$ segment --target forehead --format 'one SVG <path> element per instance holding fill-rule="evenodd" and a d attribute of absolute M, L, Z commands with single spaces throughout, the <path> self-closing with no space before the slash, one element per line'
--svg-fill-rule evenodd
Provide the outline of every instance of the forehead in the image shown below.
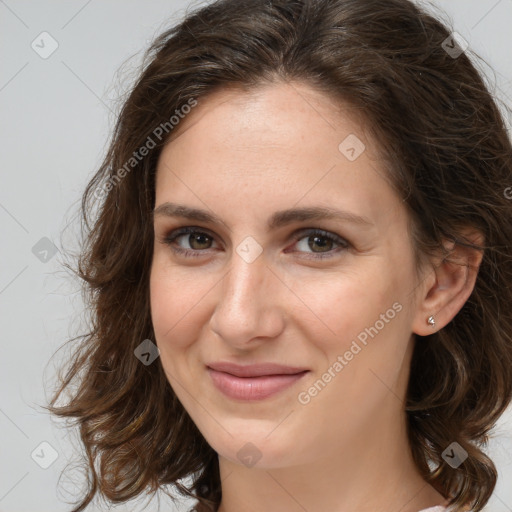
<path fill-rule="evenodd" d="M 246 201 L 264 197 L 266 205 L 272 204 L 272 198 L 283 207 L 283 201 L 294 203 L 311 201 L 325 204 L 364 209 L 364 215 L 380 216 L 397 199 L 387 180 L 375 144 L 367 137 L 363 120 L 356 109 L 347 104 L 336 102 L 327 96 L 303 84 L 293 83 L 267 84 L 249 91 L 232 87 L 220 90 L 198 101 L 198 105 L 184 118 L 163 150 L 158 161 L 156 190 L 157 202 L 174 199 L 178 196 L 192 200 L 197 204 L 198 199 L 216 197 L 235 206 L 236 198 L 241 198 L 239 206 L 243 207 Z"/>
<path fill-rule="evenodd" d="M 198 105 L 187 114 L 174 131 L 168 145 L 176 146 L 183 144 L 182 138 L 189 140 L 191 135 L 186 133 L 191 130 L 195 136 L 202 137 L 202 143 L 210 143 L 223 147 L 232 147 L 236 144 L 237 149 L 256 150 L 263 145 L 267 149 L 303 151 L 319 150 L 328 151 L 339 156 L 340 136 L 353 134 L 362 139 L 366 139 L 365 132 L 364 119 L 359 109 L 345 102 L 337 101 L 303 83 L 291 82 L 280 82 L 269 84 L 264 84 L 247 90 L 240 87 L 230 86 L 216 91 L 198 100 Z M 371 141 L 365 140 L 365 152 L 377 153 Z M 298 147 L 296 142 L 302 142 L 307 145 Z M 208 137 L 203 137 L 209 130 Z"/>

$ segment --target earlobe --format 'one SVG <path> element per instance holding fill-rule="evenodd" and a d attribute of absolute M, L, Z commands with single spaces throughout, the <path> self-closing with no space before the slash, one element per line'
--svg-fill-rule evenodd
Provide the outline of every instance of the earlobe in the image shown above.
<path fill-rule="evenodd" d="M 418 298 L 416 314 L 413 322 L 412 329 L 414 333 L 423 336 L 430 335 L 447 325 L 461 309 L 473 291 L 483 255 L 483 237 L 480 233 L 472 232 L 470 236 L 466 235 L 464 239 L 470 241 L 461 243 L 450 242 L 444 245 L 447 255 L 432 263 L 432 274 L 429 279 L 425 279 L 425 286 L 419 288 L 422 294 Z"/>

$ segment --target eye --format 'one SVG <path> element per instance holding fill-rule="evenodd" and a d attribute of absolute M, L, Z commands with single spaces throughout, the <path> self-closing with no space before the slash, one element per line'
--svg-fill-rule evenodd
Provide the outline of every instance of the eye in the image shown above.
<path fill-rule="evenodd" d="M 294 234 L 295 245 L 301 250 L 297 251 L 291 251 L 287 250 L 286 252 L 305 252 L 312 255 L 305 258 L 320 259 L 331 257 L 340 252 L 349 248 L 350 243 L 338 235 L 318 229 L 311 228 L 306 229 Z M 211 243 L 214 241 L 215 237 L 207 232 L 195 227 L 184 227 L 171 232 L 161 240 L 165 244 L 169 245 L 172 251 L 178 254 L 182 254 L 186 257 L 197 257 L 211 248 Z M 180 238 L 184 238 L 182 244 L 178 243 Z M 332 249 L 335 245 L 339 246 L 336 251 Z M 188 247 L 183 247 L 183 243 L 188 245 Z M 315 251 L 316 247 L 321 250 Z"/>
<path fill-rule="evenodd" d="M 307 258 L 318 259 L 329 258 L 340 252 L 349 248 L 350 246 L 349 242 L 336 234 L 317 229 L 309 229 L 301 231 L 295 235 L 296 245 L 301 249 L 312 249 L 311 256 L 307 256 Z M 337 245 L 339 246 L 338 250 L 332 250 L 333 245 Z M 320 248 L 319 252 L 314 251 L 315 247 Z M 301 252 L 309 252 L 307 251 L 298 251 Z"/>
<path fill-rule="evenodd" d="M 186 227 L 173 231 L 162 240 L 162 242 L 170 246 L 172 250 L 176 253 L 194 257 L 200 256 L 205 249 L 209 249 L 211 247 L 204 247 L 215 238 L 205 231 L 201 231 L 197 228 L 191 227 Z M 190 249 L 186 247 L 184 248 L 180 245 L 176 246 L 174 242 L 182 237 L 187 245 L 188 242 Z"/>

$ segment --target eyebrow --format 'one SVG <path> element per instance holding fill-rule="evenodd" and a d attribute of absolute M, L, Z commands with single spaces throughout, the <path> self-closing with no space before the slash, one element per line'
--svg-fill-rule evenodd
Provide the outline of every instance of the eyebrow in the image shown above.
<path fill-rule="evenodd" d="M 270 217 L 267 226 L 269 230 L 279 228 L 297 221 L 304 221 L 330 219 L 352 223 L 364 227 L 369 227 L 375 225 L 368 218 L 349 212 L 328 207 L 312 206 L 308 207 L 294 208 L 277 211 Z M 153 212 L 153 216 L 178 217 L 208 223 L 215 223 L 226 224 L 219 217 L 205 210 L 194 208 L 179 204 L 169 202 L 165 202 L 158 206 Z"/>

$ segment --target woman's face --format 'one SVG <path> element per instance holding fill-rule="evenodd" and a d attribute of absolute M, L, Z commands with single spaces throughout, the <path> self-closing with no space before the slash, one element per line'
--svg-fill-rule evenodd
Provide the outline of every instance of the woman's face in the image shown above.
<path fill-rule="evenodd" d="M 154 227 L 155 241 L 150 283 L 152 319 L 161 362 L 172 388 L 208 443 L 224 458 L 246 466 L 281 467 L 326 458 L 340 450 L 358 452 L 379 436 L 392 436 L 401 421 L 412 346 L 412 328 L 417 280 L 404 205 L 389 185 L 372 142 L 366 138 L 355 109 L 341 107 L 303 83 L 266 85 L 250 93 L 238 89 L 220 90 L 202 101 L 180 122 L 178 136 L 165 146 L 158 162 Z M 236 367 L 209 367 L 232 362 Z"/>

